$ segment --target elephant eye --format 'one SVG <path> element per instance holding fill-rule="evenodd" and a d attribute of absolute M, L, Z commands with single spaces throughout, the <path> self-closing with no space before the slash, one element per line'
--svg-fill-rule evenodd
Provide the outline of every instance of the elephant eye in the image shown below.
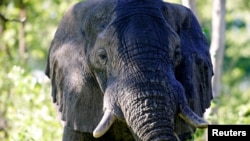
<path fill-rule="evenodd" d="M 105 49 L 102 48 L 97 51 L 97 56 L 100 64 L 105 65 L 107 62 L 107 54 Z"/>

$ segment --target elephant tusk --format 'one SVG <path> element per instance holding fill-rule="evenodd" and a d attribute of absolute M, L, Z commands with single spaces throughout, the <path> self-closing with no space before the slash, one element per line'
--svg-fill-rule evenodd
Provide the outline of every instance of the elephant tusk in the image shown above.
<path fill-rule="evenodd" d="M 187 106 L 184 106 L 184 107 L 178 115 L 187 122 L 191 125 L 197 128 L 207 128 L 209 123 L 205 121 L 205 120 L 200 117 L 195 113 Z"/>
<path fill-rule="evenodd" d="M 116 118 L 112 112 L 108 110 L 106 110 L 101 120 L 93 132 L 93 136 L 96 138 L 98 138 L 104 135 L 109 129 L 114 122 Z"/>

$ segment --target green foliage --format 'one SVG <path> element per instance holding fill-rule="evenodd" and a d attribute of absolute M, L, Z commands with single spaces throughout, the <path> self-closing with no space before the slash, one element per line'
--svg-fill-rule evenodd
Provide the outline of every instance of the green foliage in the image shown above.
<path fill-rule="evenodd" d="M 227 24 L 226 46 L 224 64 L 224 68 L 223 66 L 224 73 L 222 77 L 223 86 L 222 93 L 220 100 L 218 116 L 222 116 L 225 118 L 219 118 L 217 123 L 234 124 L 249 124 L 250 122 L 249 114 L 250 108 L 249 104 L 250 92 L 250 87 L 249 89 L 250 84 L 249 80 L 250 74 L 250 51 L 249 53 L 250 47 L 250 29 L 249 31 L 250 19 L 248 15 L 249 13 L 249 6 L 250 2 L 245 0 L 239 0 L 242 2 L 238 3 L 228 2 L 227 7 L 227 14 L 226 18 Z"/>
<path fill-rule="evenodd" d="M 29 71 L 27 71 L 20 66 L 14 65 L 13 66 L 6 75 L 1 73 L 5 80 L 1 85 L 1 106 L 5 111 L 5 118 L 8 122 L 9 127 L 8 132 L 8 140 L 13 141 L 21 140 L 22 141 L 49 141 L 52 139 L 60 139 L 61 129 L 59 122 L 55 120 L 56 115 L 52 105 L 49 95 L 50 91 L 49 90 L 50 85 L 47 79 L 37 72 L 32 73 Z M 5 82 L 8 82 L 7 85 Z"/>

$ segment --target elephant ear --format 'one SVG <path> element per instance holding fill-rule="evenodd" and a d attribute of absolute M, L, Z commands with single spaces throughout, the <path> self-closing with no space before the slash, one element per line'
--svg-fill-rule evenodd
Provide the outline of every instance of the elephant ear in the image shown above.
<path fill-rule="evenodd" d="M 58 27 L 53 40 L 50 47 L 48 56 L 47 60 L 46 75 L 50 78 L 51 82 L 52 91 L 51 92 L 52 96 L 52 100 L 61 116 L 61 120 L 65 122 L 65 126 L 80 131 L 88 132 L 92 132 L 102 117 L 103 95 L 95 78 L 91 72 L 88 66 L 87 52 L 88 48 L 88 44 L 86 37 L 86 32 L 82 27 L 85 20 L 86 14 L 89 11 L 85 10 L 92 6 L 87 3 L 79 3 L 70 8 L 66 13 L 62 19 Z"/>
<path fill-rule="evenodd" d="M 211 60 L 207 41 L 205 37 L 197 20 L 190 10 L 189 12 L 189 16 L 184 22 L 179 32 L 179 35 L 181 39 L 181 50 L 182 58 L 180 64 L 177 66 L 175 71 L 176 77 L 182 84 L 184 86 L 186 95 L 191 108 L 201 117 L 205 111 L 210 105 L 210 103 L 213 97 L 212 94 L 211 79 L 213 75 L 213 69 Z"/>
<path fill-rule="evenodd" d="M 181 42 L 181 59 L 180 63 L 176 66 L 175 71 L 175 75 L 177 80 L 181 83 L 185 90 L 186 98 L 187 96 L 188 103 L 192 110 L 198 115 L 202 117 L 205 111 L 210 105 L 210 103 L 213 98 L 212 94 L 211 79 L 213 75 L 213 69 L 209 51 L 208 43 L 194 14 L 188 9 L 180 5 L 171 5 L 171 6 L 167 4 L 168 9 L 166 13 L 168 16 L 172 17 L 170 22 L 175 29 L 180 38 Z M 190 131 L 190 129 L 195 130 L 194 128 L 190 126 L 186 123 L 181 118 L 177 117 L 176 122 L 176 127 L 175 129 L 178 135 L 184 135 Z"/>

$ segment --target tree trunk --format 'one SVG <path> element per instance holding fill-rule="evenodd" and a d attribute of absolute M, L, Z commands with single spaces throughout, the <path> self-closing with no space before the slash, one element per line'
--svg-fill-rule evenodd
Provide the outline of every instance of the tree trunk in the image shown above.
<path fill-rule="evenodd" d="M 212 28 L 212 37 L 210 49 L 211 57 L 214 68 L 214 74 L 215 74 L 212 81 L 213 91 L 214 96 L 215 98 L 219 96 L 220 95 L 221 87 L 221 78 L 223 59 L 224 55 L 225 43 L 225 16 L 226 8 L 225 10 L 226 0 L 215 0 L 213 1 Z"/>
<path fill-rule="evenodd" d="M 214 99 L 215 99 L 220 95 L 221 91 L 221 81 L 222 67 L 224 55 L 225 45 L 225 26 L 226 0 L 215 0 L 213 1 L 212 28 L 212 36 L 210 50 L 211 57 L 213 65 L 214 75 L 214 76 L 212 79 L 212 86 Z M 218 115 L 218 108 L 216 105 L 214 108 L 210 109 L 208 113 L 213 113 L 214 115 Z M 217 121 L 215 120 L 210 122 L 214 123 L 212 124 L 217 124 Z"/>
<path fill-rule="evenodd" d="M 26 11 L 25 7 L 23 3 L 20 3 L 20 17 L 19 17 L 21 22 L 19 26 L 19 53 L 21 58 L 24 59 L 26 50 L 25 34 L 25 23 L 26 15 Z"/>

